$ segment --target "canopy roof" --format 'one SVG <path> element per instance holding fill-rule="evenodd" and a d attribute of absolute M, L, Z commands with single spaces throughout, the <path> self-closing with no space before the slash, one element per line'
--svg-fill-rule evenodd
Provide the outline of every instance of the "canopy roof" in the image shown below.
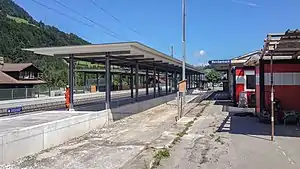
<path fill-rule="evenodd" d="M 300 32 L 297 28 L 296 30 L 288 30 L 284 33 L 272 33 L 268 34 L 266 39 L 262 50 L 260 56 L 254 56 L 248 59 L 246 63 L 243 65 L 249 66 L 253 66 L 257 64 L 258 64 L 260 59 L 265 60 L 270 60 L 272 55 L 273 56 L 273 60 L 278 60 L 295 59 L 299 59 L 300 51 Z"/>
<path fill-rule="evenodd" d="M 288 30 L 284 33 L 278 33 L 268 34 L 262 51 L 261 58 L 265 60 L 269 60 L 272 54 L 274 60 L 287 59 L 298 59 L 300 54 L 300 30 L 296 29 L 297 30 Z"/>
<path fill-rule="evenodd" d="M 119 43 L 115 43 L 97 44 L 89 45 L 67 46 L 56 47 L 34 48 L 28 48 L 22 50 L 34 52 L 35 54 L 65 58 L 73 55 L 75 59 L 87 61 L 94 63 L 104 63 L 106 55 L 109 55 L 111 59 L 111 64 L 116 65 L 125 66 L 134 65 L 138 62 L 141 67 L 153 67 L 154 65 L 158 68 L 165 69 L 176 69 L 180 71 L 182 65 L 182 61 L 171 57 L 165 54 L 138 42 L 123 42 Z M 190 64 L 186 64 L 186 69 L 190 71 L 201 72 Z"/>

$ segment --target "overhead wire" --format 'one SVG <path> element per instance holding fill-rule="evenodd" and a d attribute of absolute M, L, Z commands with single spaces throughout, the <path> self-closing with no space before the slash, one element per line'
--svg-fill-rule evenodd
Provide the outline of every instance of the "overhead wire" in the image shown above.
<path fill-rule="evenodd" d="M 120 23 L 122 25 L 128 29 L 134 32 L 142 37 L 147 38 L 145 39 L 150 39 L 144 36 L 139 32 L 137 30 L 130 27 L 126 24 L 120 19 L 115 16 L 99 5 L 97 4 L 95 0 L 89 0 L 94 6 L 100 10 L 108 15 L 116 21 Z"/>
<path fill-rule="evenodd" d="M 39 5 L 44 7 L 48 9 L 58 13 L 59 14 L 64 16 L 74 21 L 82 24 L 89 27 L 94 27 L 91 25 L 86 23 L 71 16 L 63 13 L 55 9 L 50 7 L 43 4 L 38 1 L 34 0 L 30 0 L 32 1 Z"/>
<path fill-rule="evenodd" d="M 116 21 L 123 25 L 124 26 L 128 29 L 132 31 L 141 36 L 141 32 L 140 34 L 137 30 L 130 27 L 126 24 L 120 19 L 115 16 L 106 10 L 102 7 L 97 4 L 94 0 L 89 0 L 92 4 L 100 10 L 108 15 Z"/>
<path fill-rule="evenodd" d="M 70 8 L 66 5 L 56 0 L 53 0 L 57 3 L 72 11 L 72 12 L 77 14 L 78 15 L 79 15 L 90 22 L 91 22 L 96 25 L 109 32 L 103 32 L 103 33 L 119 40 L 126 39 L 128 39 L 119 35 L 102 25 L 85 16 L 83 16 L 78 12 L 73 9 Z M 74 21 L 89 27 L 94 28 L 95 28 L 94 26 L 84 22 L 72 16 L 66 14 L 44 4 L 36 0 L 30 0 L 37 4 L 46 8 L 57 13 L 70 19 Z"/>
<path fill-rule="evenodd" d="M 55 2 L 61 6 L 62 6 L 76 14 L 85 19 L 100 27 L 105 30 L 109 32 L 109 35 L 114 37 L 115 38 L 119 40 L 123 40 L 122 39 L 128 40 L 129 39 L 125 37 L 121 35 L 120 35 L 113 31 L 101 24 L 93 20 L 88 17 L 83 15 L 79 12 L 71 8 L 63 3 L 59 0 L 52 0 Z"/>

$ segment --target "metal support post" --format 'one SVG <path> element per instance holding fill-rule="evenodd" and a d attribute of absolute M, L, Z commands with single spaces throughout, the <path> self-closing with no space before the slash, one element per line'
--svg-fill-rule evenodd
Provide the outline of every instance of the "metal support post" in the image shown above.
<path fill-rule="evenodd" d="M 25 97 L 27 100 L 28 96 L 28 89 L 29 88 L 25 87 Z"/>
<path fill-rule="evenodd" d="M 198 77 L 198 88 L 200 88 L 201 80 L 201 74 L 199 74 Z"/>
<path fill-rule="evenodd" d="M 154 78 L 153 82 L 154 86 L 153 84 L 154 95 L 154 99 L 156 96 L 156 67 L 154 67 L 153 80 Z"/>
<path fill-rule="evenodd" d="M 130 86 L 131 94 L 131 98 L 135 97 L 133 95 L 133 68 L 131 65 L 130 79 Z"/>
<path fill-rule="evenodd" d="M 96 75 L 97 79 L 97 83 L 96 81 L 97 88 L 96 86 L 96 91 L 100 91 L 99 80 L 99 75 L 100 74 L 96 73 L 97 77 Z"/>
<path fill-rule="evenodd" d="M 161 94 L 160 83 L 160 72 L 158 70 L 157 74 L 158 84 L 157 83 L 158 89 L 158 96 L 162 95 Z"/>
<path fill-rule="evenodd" d="M 192 88 L 192 74 L 190 74 L 189 77 L 190 81 L 189 79 L 190 85 L 189 83 L 189 88 Z"/>
<path fill-rule="evenodd" d="M 120 72 L 119 77 L 119 90 L 123 90 L 123 85 L 122 78 L 122 74 Z"/>
<path fill-rule="evenodd" d="M 168 72 L 167 70 L 165 74 L 166 78 L 165 76 L 166 80 L 165 78 L 166 83 L 165 81 L 166 84 L 165 85 L 166 95 L 168 95 Z"/>
<path fill-rule="evenodd" d="M 11 98 L 13 101 L 14 97 L 14 89 L 11 89 Z M 49 93 L 50 93 L 50 92 L 49 91 Z M 49 95 L 50 97 L 50 94 Z"/>
<path fill-rule="evenodd" d="M 37 86 L 38 92 L 38 99 L 40 96 L 40 85 Z"/>
<path fill-rule="evenodd" d="M 84 91 L 88 90 L 87 89 L 86 76 L 86 72 L 84 72 L 84 77 L 83 81 Z"/>
<path fill-rule="evenodd" d="M 190 77 L 188 73 L 187 75 L 187 89 L 191 88 L 190 87 Z"/>
<path fill-rule="evenodd" d="M 179 92 L 177 92 L 177 98 L 176 96 L 177 104 L 177 109 L 178 119 L 177 117 L 176 121 L 180 119 L 181 110 L 179 109 L 181 108 L 180 103 L 181 98 L 180 97 Z"/>
<path fill-rule="evenodd" d="M 106 89 L 106 95 L 105 93 L 106 101 L 106 109 L 111 109 L 111 104 L 110 106 L 111 100 L 111 81 L 110 66 L 110 56 L 108 55 L 106 55 L 105 64 L 105 73 Z"/>
<path fill-rule="evenodd" d="M 193 74 L 191 74 L 190 77 L 190 88 L 193 88 Z"/>
<path fill-rule="evenodd" d="M 135 74 L 135 101 L 137 102 L 138 101 L 138 97 L 139 83 L 139 73 L 138 75 L 139 71 L 139 65 L 136 61 Z"/>
<path fill-rule="evenodd" d="M 196 88 L 196 74 L 193 74 L 193 88 Z"/>
<path fill-rule="evenodd" d="M 195 88 L 195 74 L 193 72 L 192 77 L 192 88 Z"/>
<path fill-rule="evenodd" d="M 186 0 L 182 0 L 182 54 L 183 58 L 182 63 L 182 80 L 186 80 L 185 70 L 186 54 Z M 185 105 L 185 96 L 187 91 L 186 89 L 186 85 L 185 87 L 185 91 L 183 93 L 183 102 Z"/>
<path fill-rule="evenodd" d="M 194 85 L 196 89 L 198 86 L 198 74 L 195 73 L 194 76 Z"/>
<path fill-rule="evenodd" d="M 75 56 L 71 55 L 69 57 L 69 80 L 70 96 L 70 106 L 69 110 L 74 110 L 74 57 Z"/>
<path fill-rule="evenodd" d="M 149 71 L 147 67 L 146 72 L 146 95 L 150 94 L 149 93 L 149 84 L 148 86 L 149 82 Z"/>
<path fill-rule="evenodd" d="M 173 80 L 174 92 L 177 92 L 177 72 L 175 71 L 173 75 L 174 79 Z"/>
<path fill-rule="evenodd" d="M 271 128 L 272 126 L 271 135 L 271 141 L 274 141 L 274 127 L 275 129 L 274 124 L 274 88 L 273 75 L 274 77 L 273 72 L 273 54 L 271 54 L 270 68 L 271 70 L 270 69 L 271 73 Z"/>

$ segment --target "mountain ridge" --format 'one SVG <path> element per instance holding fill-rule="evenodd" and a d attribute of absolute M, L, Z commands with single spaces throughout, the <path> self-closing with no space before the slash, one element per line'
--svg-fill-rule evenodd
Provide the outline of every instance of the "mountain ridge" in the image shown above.
<path fill-rule="evenodd" d="M 42 78 L 47 81 L 49 86 L 64 87 L 67 83 L 67 66 L 62 59 L 58 58 L 51 57 L 37 56 L 29 52 L 22 51 L 21 48 L 40 47 L 60 46 L 75 45 L 81 45 L 92 44 L 72 33 L 66 33 L 53 26 L 47 25 L 40 21 L 39 22 L 33 19 L 28 12 L 11 0 L 0 0 L 0 56 L 4 57 L 6 62 L 20 63 L 25 62 L 32 62 L 39 68 L 44 72 Z M 76 76 L 77 80 L 77 85 L 83 85 L 83 79 L 80 74 Z"/>

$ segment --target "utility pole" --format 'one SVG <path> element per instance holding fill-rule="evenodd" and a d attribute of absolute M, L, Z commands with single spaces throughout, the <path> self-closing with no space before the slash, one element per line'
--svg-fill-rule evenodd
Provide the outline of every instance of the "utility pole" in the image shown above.
<path fill-rule="evenodd" d="M 172 44 L 170 47 L 171 56 L 173 59 L 174 55 L 174 48 Z"/>
<path fill-rule="evenodd" d="M 186 32 L 186 0 L 182 0 L 182 53 L 183 57 L 182 66 L 182 80 L 185 80 L 186 79 L 185 74 L 185 70 L 186 54 L 186 34 L 185 36 Z M 185 89 L 183 93 L 183 103 L 185 104 L 186 87 L 185 85 Z"/>

